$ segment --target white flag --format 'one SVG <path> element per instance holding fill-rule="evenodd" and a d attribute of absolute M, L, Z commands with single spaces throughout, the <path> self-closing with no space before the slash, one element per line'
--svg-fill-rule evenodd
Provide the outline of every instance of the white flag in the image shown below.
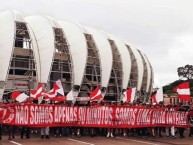
<path fill-rule="evenodd" d="M 28 97 L 29 99 L 29 96 L 24 93 L 22 93 L 16 98 L 16 102 L 17 101 L 20 103 L 24 102 Z"/>
<path fill-rule="evenodd" d="M 156 95 L 155 93 L 152 97 L 152 100 L 153 102 L 158 104 L 160 101 L 163 101 L 163 88 L 162 87 L 158 89 L 156 93 Z"/>
<path fill-rule="evenodd" d="M 59 80 L 57 81 L 56 82 L 56 83 L 59 88 L 57 91 L 57 92 L 63 96 L 64 96 L 64 92 L 62 84 L 60 80 Z"/>
<path fill-rule="evenodd" d="M 68 101 L 73 101 L 74 99 L 72 90 L 67 94 L 66 99 Z"/>
<path fill-rule="evenodd" d="M 123 93 L 124 95 L 122 99 L 123 102 L 127 102 L 125 101 L 130 102 L 132 103 L 134 101 L 136 92 L 136 88 L 132 88 L 127 90 Z"/>

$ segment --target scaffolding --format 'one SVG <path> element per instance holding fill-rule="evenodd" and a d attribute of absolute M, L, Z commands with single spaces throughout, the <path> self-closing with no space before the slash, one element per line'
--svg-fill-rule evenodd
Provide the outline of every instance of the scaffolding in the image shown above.
<path fill-rule="evenodd" d="M 53 88 L 53 83 L 60 79 L 64 90 L 64 95 L 66 95 L 72 90 L 73 84 L 73 79 L 72 62 L 71 55 L 69 50 L 69 46 L 66 38 L 61 28 L 53 28 L 55 40 L 55 52 L 53 61 L 52 65 L 52 69 L 50 74 L 50 78 L 48 82 L 48 87 L 49 89 Z"/>
<path fill-rule="evenodd" d="M 131 68 L 130 79 L 128 84 L 128 88 L 132 88 L 136 87 L 137 89 L 138 81 L 138 72 L 137 61 L 135 60 L 137 60 L 134 54 L 131 49 L 127 44 L 126 46 L 130 54 L 131 60 Z"/>
<path fill-rule="evenodd" d="M 151 75 L 150 80 L 150 84 L 148 90 L 148 95 L 150 98 L 152 91 L 153 93 L 153 85 L 154 75 L 152 66 L 149 61 L 149 60 L 146 56 L 145 54 L 145 56 L 149 64 L 150 68 L 151 73 L 150 71 L 151 74 L 150 77 Z"/>
<path fill-rule="evenodd" d="M 122 76 L 123 74 L 122 69 L 122 65 L 121 61 L 120 54 L 114 41 L 109 39 L 110 40 L 108 40 L 112 50 L 113 62 L 111 73 L 110 79 L 108 84 L 104 98 L 104 100 L 109 101 L 120 101 L 121 94 L 122 88 Z"/>
<path fill-rule="evenodd" d="M 81 97 L 88 97 L 91 91 L 95 89 L 97 86 L 101 86 L 101 71 L 99 55 L 98 50 L 94 41 L 92 35 L 88 34 L 85 33 L 84 35 L 87 43 L 87 47 L 88 53 L 87 59 L 86 68 L 84 72 L 84 76 L 82 81 L 82 85 L 80 86 L 80 90 L 78 96 Z"/>
<path fill-rule="evenodd" d="M 34 57 L 32 49 L 31 50 L 32 46 L 31 41 L 28 28 L 27 29 L 27 24 L 23 22 L 15 22 L 15 40 L 13 52 L 11 59 L 11 64 L 9 68 L 8 82 L 7 83 L 5 92 L 8 91 L 10 91 L 18 89 L 24 91 L 30 87 L 34 88 L 34 84 L 36 81 L 36 73 Z M 32 84 L 30 81 L 31 79 L 33 82 Z"/>
<path fill-rule="evenodd" d="M 138 53 L 139 52 L 143 62 L 143 68 L 144 68 L 142 81 L 141 94 L 141 100 L 142 98 L 143 102 L 147 102 L 148 101 L 147 98 L 148 100 L 147 93 L 149 92 L 146 91 L 147 85 L 147 76 L 148 78 L 147 69 L 147 65 L 145 61 L 144 57 L 140 51 L 138 49 Z"/>

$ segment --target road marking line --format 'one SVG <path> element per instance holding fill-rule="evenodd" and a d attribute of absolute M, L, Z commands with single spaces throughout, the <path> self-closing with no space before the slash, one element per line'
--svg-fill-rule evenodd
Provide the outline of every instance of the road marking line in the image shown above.
<path fill-rule="evenodd" d="M 14 141 L 9 141 L 12 143 L 18 145 L 23 145 Z"/>
<path fill-rule="evenodd" d="M 130 141 L 142 143 L 152 145 L 160 145 L 158 144 L 152 143 L 150 142 L 140 141 L 132 139 L 128 139 L 119 137 L 116 137 L 116 138 Z"/>
<path fill-rule="evenodd" d="M 83 143 L 84 144 L 93 145 L 95 145 L 90 143 L 77 140 L 68 138 L 68 140 L 74 141 L 77 142 Z"/>

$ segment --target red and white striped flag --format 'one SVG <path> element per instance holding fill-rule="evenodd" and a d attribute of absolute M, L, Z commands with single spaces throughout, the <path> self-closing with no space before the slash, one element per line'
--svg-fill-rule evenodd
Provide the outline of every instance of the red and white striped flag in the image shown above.
<path fill-rule="evenodd" d="M 30 90 L 30 97 L 34 99 L 34 100 L 38 100 L 38 98 L 42 96 L 42 94 L 44 91 L 42 87 L 42 84 L 38 84 L 38 86 L 37 90 Z"/>
<path fill-rule="evenodd" d="M 44 93 L 43 93 L 45 97 L 45 99 L 50 99 L 51 100 L 57 97 L 57 90 L 59 90 L 59 87 L 55 82 L 54 85 L 52 89 L 53 90 L 48 91 L 50 92 Z"/>
<path fill-rule="evenodd" d="M 90 101 L 98 100 L 103 98 L 101 91 L 99 87 L 96 87 L 96 89 L 90 93 Z"/>
<path fill-rule="evenodd" d="M 132 103 L 134 101 L 136 93 L 136 88 L 132 88 L 130 89 L 129 89 L 123 93 L 124 95 L 122 99 L 123 102 L 131 102 Z"/>
<path fill-rule="evenodd" d="M 57 91 L 56 89 L 57 93 L 58 93 L 63 96 L 64 96 L 64 92 L 62 84 L 60 80 L 56 81 L 54 85 L 57 85 L 58 87 Z"/>
<path fill-rule="evenodd" d="M 20 91 L 17 91 L 13 92 L 11 96 L 13 96 L 11 97 L 20 103 L 24 102 L 28 97 L 29 99 L 29 96 L 24 93 L 18 92 Z"/>
<path fill-rule="evenodd" d="M 44 95 L 46 99 L 55 100 L 55 98 L 59 97 L 63 97 L 61 96 L 65 97 L 64 101 L 65 99 L 66 101 L 66 97 L 64 96 L 64 92 L 62 84 L 60 80 L 59 80 L 55 82 L 53 86 L 53 89 L 46 93 L 44 93 Z M 61 98 L 60 100 L 62 100 Z"/>
<path fill-rule="evenodd" d="M 163 88 L 162 87 L 158 89 L 156 93 L 152 95 L 152 103 L 156 103 L 157 104 L 162 101 L 163 101 Z"/>
<path fill-rule="evenodd" d="M 12 91 L 11 98 L 16 100 L 16 98 L 22 93 L 19 91 L 14 91 L 13 93 Z"/>
<path fill-rule="evenodd" d="M 190 93 L 190 86 L 189 82 L 185 82 L 178 85 L 178 86 L 174 88 L 174 92 L 177 92 L 179 96 L 179 99 L 185 101 L 190 101 L 191 100 Z"/>

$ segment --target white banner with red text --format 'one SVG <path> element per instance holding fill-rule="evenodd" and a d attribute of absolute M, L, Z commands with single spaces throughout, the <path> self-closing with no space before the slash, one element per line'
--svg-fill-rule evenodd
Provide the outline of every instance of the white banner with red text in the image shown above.
<path fill-rule="evenodd" d="M 188 118 L 188 112 L 170 111 L 166 111 L 162 109 L 144 108 L 125 106 L 107 106 L 85 107 L 72 106 L 52 105 L 46 105 L 24 104 L 25 105 L 17 104 L 13 104 L 9 105 L 0 105 L 0 121 L 2 124 L 6 124 L 19 126 L 42 127 L 51 126 L 49 127 L 61 126 L 65 126 L 88 127 L 94 127 L 117 128 L 129 128 L 152 127 L 160 127 L 158 126 L 165 127 L 171 126 L 182 127 L 189 127 L 190 125 Z"/>

